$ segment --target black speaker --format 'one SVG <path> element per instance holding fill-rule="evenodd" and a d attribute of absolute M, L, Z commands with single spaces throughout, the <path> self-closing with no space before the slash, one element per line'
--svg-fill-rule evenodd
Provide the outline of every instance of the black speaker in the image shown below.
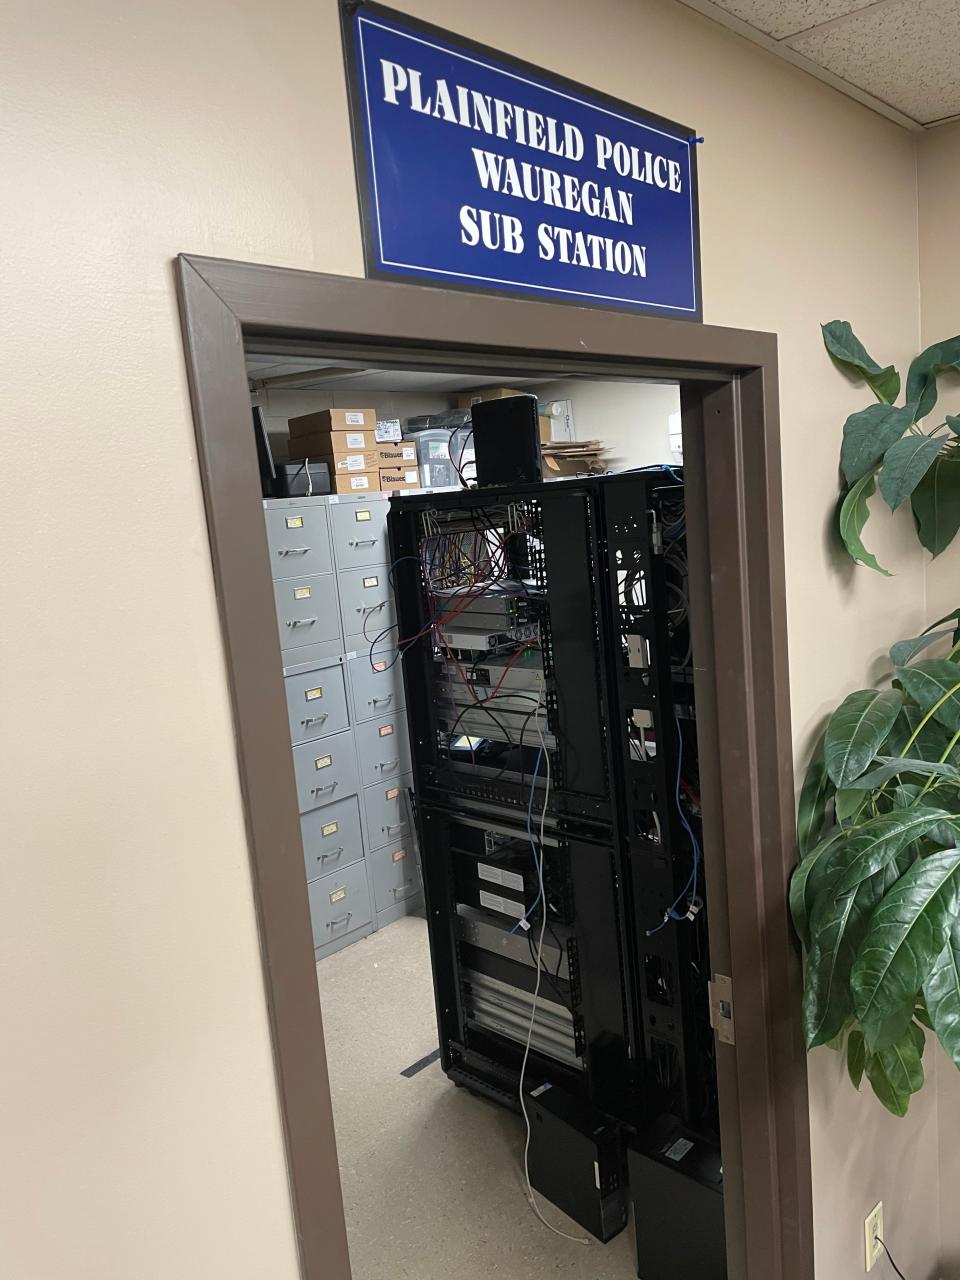
<path fill-rule="evenodd" d="M 534 396 L 521 395 L 478 402 L 472 406 L 473 441 L 475 453 L 477 485 L 482 487 L 542 481 L 542 463 L 539 439 L 538 402 Z"/>

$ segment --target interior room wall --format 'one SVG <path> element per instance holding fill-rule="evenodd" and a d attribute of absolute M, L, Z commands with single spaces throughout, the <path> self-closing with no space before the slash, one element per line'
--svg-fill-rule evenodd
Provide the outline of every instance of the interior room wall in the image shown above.
<path fill-rule="evenodd" d="M 919 231 L 921 298 L 921 340 L 924 347 L 960 332 L 960 244 L 956 235 L 957 211 L 960 206 L 960 123 L 930 131 L 920 139 L 918 171 L 919 189 Z M 960 1151 L 955 1137 L 960 1133 L 960 1074 L 943 1054 L 936 1055 L 939 1104 L 939 1181 L 942 1227 L 942 1280 L 960 1279 L 960 1224 L 956 1212 L 956 1189 L 960 1182 Z M 927 563 L 927 621 L 932 621 L 960 605 L 960 546 L 956 542 L 937 558 Z M 937 412 L 960 413 L 960 377 L 946 374 L 940 381 L 941 391 Z"/>
<path fill-rule="evenodd" d="M 667 383 L 597 382 L 569 379 L 532 387 L 541 401 L 572 400 L 575 432 L 578 440 L 602 439 L 608 450 L 607 463 L 613 467 L 635 466 L 672 460 L 669 433 L 670 414 L 680 413 L 679 386 Z"/>
<path fill-rule="evenodd" d="M 5 72 L 0 85 L 4 268 L 4 553 L 0 567 L 3 609 L 4 853 L 0 868 L 3 1010 L 0 1272 L 24 1280 L 96 1280 L 294 1277 L 296 1262 L 224 669 L 170 263 L 180 250 L 360 276 L 363 262 L 335 0 L 214 0 L 131 6 L 126 0 L 9 0 L 0 13 Z M 403 0 L 409 12 L 695 127 L 706 139 L 699 151 L 705 320 L 779 334 L 792 707 L 799 756 L 828 708 L 866 679 L 889 641 L 924 619 L 917 553 L 898 548 L 889 517 L 870 523 L 874 550 L 898 576 L 890 580 L 850 568 L 831 539 L 839 424 L 863 399 L 822 353 L 818 322 L 846 315 L 871 347 L 903 362 L 918 342 L 915 140 L 896 126 L 670 0 L 599 0 L 558 10 L 552 0 Z M 892 1244 L 911 1277 L 932 1275 L 938 1244 L 934 1105 L 927 1096 L 901 1124 L 847 1088 L 839 1061 L 821 1050 L 810 1064 L 818 1278 L 832 1280 L 860 1274 L 863 1214 L 882 1196 Z"/>

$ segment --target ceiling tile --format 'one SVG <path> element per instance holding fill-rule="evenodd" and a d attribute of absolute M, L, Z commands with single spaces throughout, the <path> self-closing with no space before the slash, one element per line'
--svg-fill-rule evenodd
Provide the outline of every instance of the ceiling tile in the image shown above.
<path fill-rule="evenodd" d="M 718 0 L 720 7 L 775 39 L 781 39 L 862 9 L 867 0 Z"/>
<path fill-rule="evenodd" d="M 901 0 L 897 3 L 867 9 L 843 22 L 819 31 L 814 30 L 790 40 L 788 45 L 833 73 L 923 124 L 960 113 L 960 0 Z"/>

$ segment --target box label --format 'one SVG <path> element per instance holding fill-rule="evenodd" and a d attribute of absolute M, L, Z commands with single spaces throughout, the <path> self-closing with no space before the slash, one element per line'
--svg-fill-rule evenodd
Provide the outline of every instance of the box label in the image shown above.
<path fill-rule="evenodd" d="M 392 861 L 395 863 L 402 861 L 406 858 L 407 854 L 405 849 L 401 849 L 393 852 L 392 857 Z"/>
<path fill-rule="evenodd" d="M 368 510 L 357 510 L 354 517 L 356 522 L 369 522 L 371 519 L 371 512 Z"/>
<path fill-rule="evenodd" d="M 394 725 L 392 724 L 379 727 L 378 733 L 381 738 L 391 736 L 394 732 Z"/>
<path fill-rule="evenodd" d="M 295 600 L 303 600 L 311 597 L 312 593 L 312 588 L 308 587 L 301 587 L 299 588 L 295 588 L 293 594 Z"/>
<path fill-rule="evenodd" d="M 318 771 L 332 765 L 332 756 L 329 754 L 315 759 L 315 769 Z"/>
<path fill-rule="evenodd" d="M 523 891 L 524 887 L 523 875 L 485 863 L 481 862 L 477 864 L 478 877 L 486 881 L 516 890 Z"/>
<path fill-rule="evenodd" d="M 288 529 L 295 529 L 303 527 L 303 516 L 291 516 L 286 517 L 285 524 Z"/>
<path fill-rule="evenodd" d="M 418 474 L 416 470 L 409 470 L 404 473 L 404 479 L 406 484 L 415 485 L 418 481 Z"/>
<path fill-rule="evenodd" d="M 350 481 L 351 489 L 356 490 L 369 489 L 369 477 L 365 475 L 350 476 Z"/>
<path fill-rule="evenodd" d="M 375 431 L 375 435 L 376 441 L 380 443 L 401 441 L 402 436 L 401 423 L 399 419 L 391 420 L 380 420 L 376 422 Z"/>
<path fill-rule="evenodd" d="M 356 471 L 364 471 L 365 455 L 363 454 L 348 455 L 345 459 L 345 465 L 347 470 Z"/>
<path fill-rule="evenodd" d="M 305 696 L 307 702 L 319 699 L 323 697 L 323 691 L 322 687 L 316 687 L 306 691 Z"/>
<path fill-rule="evenodd" d="M 481 904 L 490 909 L 517 919 L 523 919 L 525 912 L 523 904 L 490 893 L 484 890 L 480 890 L 479 897 Z"/>
<path fill-rule="evenodd" d="M 335 834 L 338 830 L 338 821 L 333 821 L 323 825 L 321 829 L 323 838 Z"/>
<path fill-rule="evenodd" d="M 364 449 L 365 445 L 365 438 L 363 433 L 346 433 L 346 444 L 348 449 Z"/>
<path fill-rule="evenodd" d="M 363 425 L 365 420 L 363 412 L 351 411 L 345 412 L 344 419 L 347 425 Z"/>

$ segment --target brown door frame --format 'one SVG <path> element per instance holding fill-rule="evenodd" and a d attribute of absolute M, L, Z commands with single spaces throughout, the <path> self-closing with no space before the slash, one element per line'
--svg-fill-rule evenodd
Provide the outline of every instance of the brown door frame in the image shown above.
<path fill-rule="evenodd" d="M 298 271 L 181 255 L 177 272 L 189 380 L 227 665 L 290 1187 L 303 1280 L 351 1280 L 268 560 L 244 359 L 244 338 L 273 337 L 416 368 L 466 367 L 498 373 L 561 370 L 600 376 L 671 378 L 680 382 L 687 482 L 697 500 L 688 504 L 698 703 L 704 797 L 706 874 L 711 887 L 712 969 L 733 976 L 736 1045 L 718 1045 L 730 1280 L 813 1280 L 812 1209 L 806 1066 L 797 1013 L 800 973 L 786 912 L 786 887 L 792 862 L 794 793 L 786 633 L 776 348 L 775 336 L 631 314 Z"/>

